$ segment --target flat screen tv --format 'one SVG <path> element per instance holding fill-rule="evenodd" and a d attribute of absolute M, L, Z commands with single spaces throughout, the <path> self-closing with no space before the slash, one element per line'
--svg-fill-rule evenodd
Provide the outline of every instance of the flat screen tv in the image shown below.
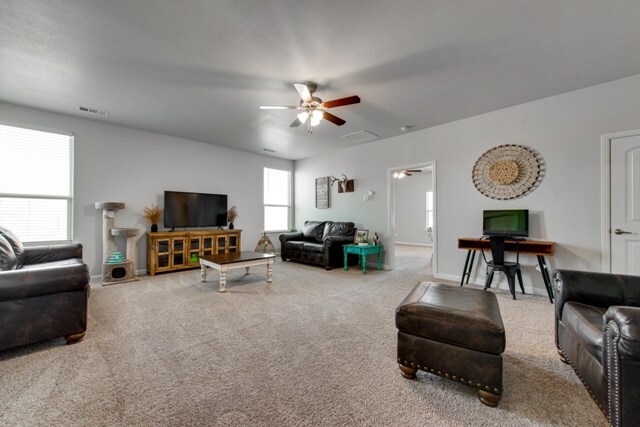
<path fill-rule="evenodd" d="M 221 227 L 227 225 L 227 195 L 200 193 L 169 191 L 164 191 L 164 228 L 187 227 Z"/>
<path fill-rule="evenodd" d="M 487 236 L 502 236 L 525 237 L 529 235 L 529 210 L 518 209 L 520 210 L 483 210 L 483 234 Z"/>

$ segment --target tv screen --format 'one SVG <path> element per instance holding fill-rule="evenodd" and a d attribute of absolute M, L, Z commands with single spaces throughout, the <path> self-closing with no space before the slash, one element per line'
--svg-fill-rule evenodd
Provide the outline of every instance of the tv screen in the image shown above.
<path fill-rule="evenodd" d="M 483 234 L 489 236 L 504 236 L 527 237 L 529 233 L 529 210 L 485 210 L 483 213 Z"/>
<path fill-rule="evenodd" d="M 212 226 L 221 227 L 227 225 L 227 195 L 183 192 L 169 191 L 165 191 L 164 196 L 164 228 L 187 227 L 203 227 Z"/>

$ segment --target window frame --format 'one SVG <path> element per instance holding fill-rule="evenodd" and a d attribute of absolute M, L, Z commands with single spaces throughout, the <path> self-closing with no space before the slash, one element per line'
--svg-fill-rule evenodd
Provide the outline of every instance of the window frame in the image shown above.
<path fill-rule="evenodd" d="M 263 169 L 263 224 L 264 232 L 269 233 L 287 232 L 291 229 L 293 222 L 293 172 L 290 170 L 264 166 Z M 288 175 L 288 196 L 289 204 L 271 204 L 265 202 L 265 184 L 264 180 L 268 170 L 272 170 L 282 172 L 286 172 Z M 287 229 L 281 230 L 274 229 L 273 231 L 266 228 L 266 207 L 283 207 L 287 208 Z"/>
<path fill-rule="evenodd" d="M 74 188 L 74 167 L 75 157 L 74 153 L 75 149 L 75 135 L 69 132 L 50 128 L 0 121 L 0 126 L 11 127 L 26 130 L 46 133 L 64 136 L 69 138 L 68 142 L 69 150 L 69 191 L 68 195 L 52 195 L 34 194 L 12 193 L 4 193 L 0 191 L 0 199 L 48 200 L 62 200 L 66 202 L 67 224 L 67 231 L 65 239 L 57 240 L 31 240 L 27 241 L 23 240 L 24 246 L 31 246 L 56 243 L 64 243 L 73 241 L 74 229 L 74 203 L 75 199 Z"/>

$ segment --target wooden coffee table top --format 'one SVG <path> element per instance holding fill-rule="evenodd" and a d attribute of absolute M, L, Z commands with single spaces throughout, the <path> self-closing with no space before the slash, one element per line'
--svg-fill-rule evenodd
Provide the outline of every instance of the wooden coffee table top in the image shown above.
<path fill-rule="evenodd" d="M 220 254 L 206 255 L 201 257 L 201 259 L 220 265 L 230 264 L 235 263 L 247 261 L 259 260 L 264 259 L 275 258 L 275 254 L 271 254 L 252 251 L 243 251 L 241 252 Z"/>

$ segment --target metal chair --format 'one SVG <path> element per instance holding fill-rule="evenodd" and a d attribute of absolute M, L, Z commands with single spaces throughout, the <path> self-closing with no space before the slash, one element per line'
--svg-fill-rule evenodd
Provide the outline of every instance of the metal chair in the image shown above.
<path fill-rule="evenodd" d="M 525 294 L 519 260 L 519 243 L 518 239 L 502 236 L 483 236 L 480 240 L 481 253 L 487 266 L 485 286 L 486 291 L 491 285 L 495 271 L 503 271 L 507 278 L 510 290 L 514 299 L 516 299 L 515 284 L 515 278 L 517 277 L 522 293 Z M 505 244 L 505 240 L 513 241 L 516 245 L 516 262 L 504 261 Z M 482 243 L 488 240 L 492 254 L 492 260 L 488 260 Z"/>

